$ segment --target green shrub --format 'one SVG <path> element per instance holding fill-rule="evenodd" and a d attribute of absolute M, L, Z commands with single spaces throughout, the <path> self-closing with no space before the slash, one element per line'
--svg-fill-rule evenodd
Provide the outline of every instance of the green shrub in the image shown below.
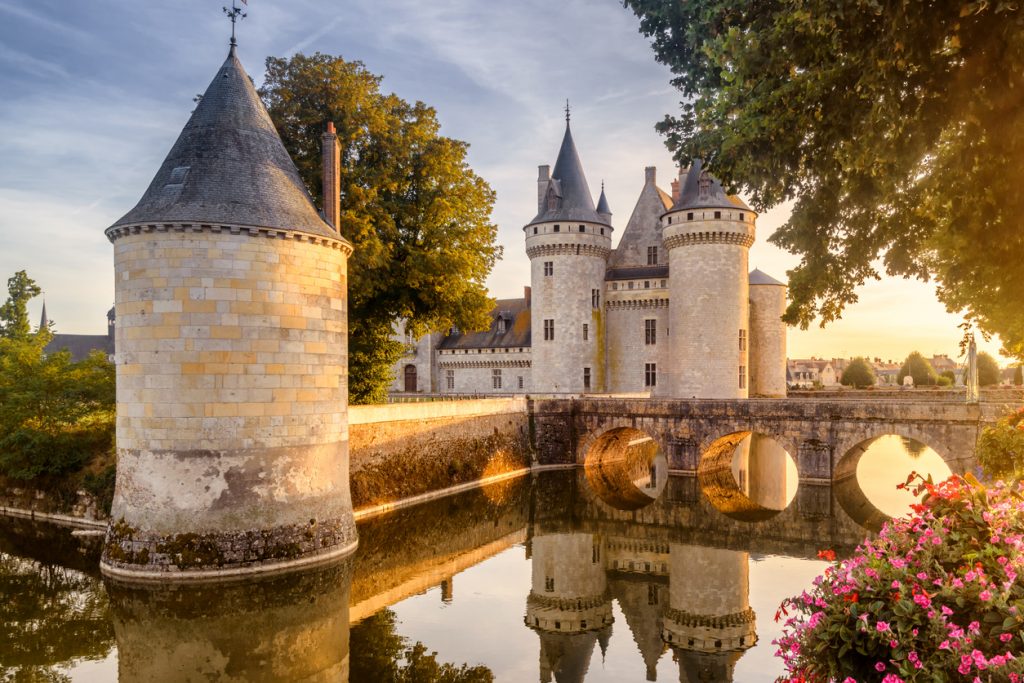
<path fill-rule="evenodd" d="M 998 420 L 995 425 L 983 429 L 977 443 L 976 452 L 979 463 L 986 474 L 992 478 L 1019 479 L 1024 473 L 1024 407 L 1009 413 Z"/>

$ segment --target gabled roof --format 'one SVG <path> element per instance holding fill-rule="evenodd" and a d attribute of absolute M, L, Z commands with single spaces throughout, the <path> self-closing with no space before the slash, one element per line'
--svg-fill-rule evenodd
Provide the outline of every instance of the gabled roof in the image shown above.
<path fill-rule="evenodd" d="M 651 246 L 659 246 L 660 258 L 664 260 L 667 256 L 662 247 L 662 227 L 661 217 L 671 205 L 671 197 L 657 187 L 654 175 L 654 167 L 647 168 L 648 175 L 629 220 L 615 249 L 609 259 L 609 266 L 614 269 L 647 265 L 647 249 Z"/>
<path fill-rule="evenodd" d="M 115 226 L 177 222 L 201 224 L 211 223 L 293 230 L 328 237 L 337 237 L 337 233 L 321 219 L 298 173 L 254 87 L 232 48 L 142 198 L 134 208 L 116 222 Z"/>
<path fill-rule="evenodd" d="M 553 192 L 559 199 L 555 208 L 549 208 L 546 202 L 542 211 L 527 225 L 551 221 L 584 221 L 610 226 L 608 220 L 599 214 L 595 207 L 579 155 L 572 136 L 568 121 L 561 147 L 549 181 L 548 192 Z"/>
<path fill-rule="evenodd" d="M 531 346 L 531 314 L 525 298 L 498 300 L 491 312 L 492 321 L 489 329 L 481 332 L 455 333 L 447 335 L 438 343 L 438 349 L 445 350 L 455 349 L 520 348 L 527 348 Z M 504 331 L 500 331 L 502 326 L 498 319 L 504 319 Z"/>
<path fill-rule="evenodd" d="M 108 335 L 55 334 L 44 349 L 44 353 L 51 354 L 64 350 L 69 352 L 73 361 L 77 362 L 86 359 L 92 351 L 98 350 L 109 356 L 114 353 L 113 339 Z"/>
<path fill-rule="evenodd" d="M 676 211 L 697 208 L 738 208 L 746 210 L 752 210 L 737 195 L 727 195 L 718 179 L 706 172 L 700 159 L 695 159 L 692 165 L 688 170 L 678 199 L 669 211 Z"/>
<path fill-rule="evenodd" d="M 766 285 L 787 287 L 787 285 L 768 275 L 759 269 L 754 269 L 749 275 L 749 285 Z"/>

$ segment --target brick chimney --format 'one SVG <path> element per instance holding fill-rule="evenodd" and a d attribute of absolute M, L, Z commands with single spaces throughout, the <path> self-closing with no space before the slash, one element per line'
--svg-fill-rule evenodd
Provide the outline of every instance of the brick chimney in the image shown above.
<path fill-rule="evenodd" d="M 650 166 L 645 167 L 645 184 L 656 184 L 656 167 Z"/>
<path fill-rule="evenodd" d="M 530 286 L 524 286 L 524 296 L 527 308 L 531 308 L 532 295 L 532 291 Z"/>
<path fill-rule="evenodd" d="M 340 147 L 333 122 L 328 122 L 325 132 L 322 137 L 323 189 L 323 212 L 326 220 L 335 230 L 339 230 L 340 212 Z"/>
<path fill-rule="evenodd" d="M 677 203 L 680 197 L 680 182 L 678 177 L 671 182 L 671 188 L 673 203 Z"/>
<path fill-rule="evenodd" d="M 550 166 L 546 165 L 540 165 L 538 168 L 538 213 L 543 213 L 545 209 L 546 190 L 550 179 Z"/>

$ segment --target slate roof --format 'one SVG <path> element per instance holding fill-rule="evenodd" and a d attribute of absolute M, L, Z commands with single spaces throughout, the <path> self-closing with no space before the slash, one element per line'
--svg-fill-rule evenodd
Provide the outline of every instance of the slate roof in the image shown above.
<path fill-rule="evenodd" d="M 253 85 L 232 48 L 142 198 L 134 208 L 116 222 L 115 226 L 172 222 L 225 224 L 293 230 L 326 237 L 337 237 L 337 233 L 321 219 L 301 179 Z"/>
<path fill-rule="evenodd" d="M 480 332 L 456 333 L 444 336 L 437 348 L 443 350 L 456 349 L 511 348 L 527 348 L 531 346 L 531 314 L 525 298 L 497 300 L 491 312 L 492 322 L 488 330 Z M 505 332 L 499 332 L 499 317 L 505 319 Z"/>
<path fill-rule="evenodd" d="M 602 182 L 602 187 L 599 199 L 596 210 L 600 214 L 608 215 L 610 216 L 612 212 L 609 207 L 604 188 Z"/>
<path fill-rule="evenodd" d="M 676 211 L 697 208 L 738 208 L 746 210 L 752 210 L 738 196 L 726 194 L 720 182 L 713 176 L 705 171 L 701 159 L 695 159 L 688 171 L 678 199 L 669 211 Z M 706 186 L 702 192 L 701 183 L 702 174 L 706 179 Z"/>
<path fill-rule="evenodd" d="M 98 350 L 109 356 L 114 353 L 113 339 L 107 335 L 58 334 L 56 333 L 44 349 L 44 353 L 50 354 L 65 350 L 70 353 L 73 361 L 81 361 L 88 357 L 93 350 Z"/>
<path fill-rule="evenodd" d="M 655 266 L 625 267 L 615 268 L 610 268 L 606 271 L 605 280 L 607 281 L 630 280 L 648 278 L 667 278 L 669 275 L 669 265 L 657 265 Z"/>
<path fill-rule="evenodd" d="M 545 199 L 544 209 L 527 225 L 551 221 L 586 221 L 611 227 L 609 221 L 596 210 L 579 155 L 574 142 L 568 121 L 562 143 L 549 183 L 549 192 L 554 192 L 559 199 L 557 208 L 549 208 Z"/>
<path fill-rule="evenodd" d="M 769 285 L 786 287 L 787 285 L 768 275 L 759 269 L 754 269 L 749 275 L 749 285 Z"/>

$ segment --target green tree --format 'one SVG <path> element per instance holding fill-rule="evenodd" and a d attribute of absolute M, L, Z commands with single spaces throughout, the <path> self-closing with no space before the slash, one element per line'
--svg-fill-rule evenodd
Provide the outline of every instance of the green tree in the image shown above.
<path fill-rule="evenodd" d="M 361 64 L 318 53 L 311 56 L 297 54 L 288 59 L 268 57 L 265 81 L 260 93 L 311 194 L 321 197 L 321 138 L 326 122 L 335 122 L 341 151 L 341 233 L 356 245 L 349 265 L 350 396 L 353 402 L 383 402 L 393 366 L 402 354 L 403 343 L 390 339 L 394 322 L 402 318 L 413 335 L 456 327 L 467 330 L 485 329 L 490 323 L 489 312 L 493 304 L 483 283 L 502 251 L 495 243 L 497 231 L 490 218 L 495 193 L 466 163 L 467 144 L 441 135 L 435 110 L 421 102 L 410 103 L 380 91 L 380 79 Z"/>
<path fill-rule="evenodd" d="M 857 388 L 862 388 L 873 386 L 876 382 L 876 377 L 874 369 L 868 360 L 862 357 L 857 357 L 852 360 L 843 371 L 840 381 L 843 386 L 851 386 Z"/>
<path fill-rule="evenodd" d="M 739 0 L 623 0 L 641 18 L 640 30 L 652 40 L 657 59 L 669 66 L 684 97 L 681 113 L 657 124 L 680 163 L 702 156 L 723 180 L 746 189 L 756 209 L 793 201 L 792 217 L 769 240 L 802 258 L 789 275 L 790 304 L 784 320 L 805 327 L 818 316 L 823 324 L 838 318 L 846 305 L 857 301 L 856 286 L 881 274 L 935 280 L 940 301 L 987 332 L 1000 334 L 1006 353 L 1024 359 L 1024 315 L 1014 294 L 1024 280 L 1024 244 L 1017 224 L 1024 213 L 1024 125 L 1024 10 L 1020 3 L 942 0 L 923 7 L 894 0 L 783 0 L 768 4 Z"/>
<path fill-rule="evenodd" d="M 937 382 L 937 375 L 930 362 L 926 359 L 918 352 L 914 351 L 906 358 L 897 375 L 897 383 L 902 385 L 904 378 L 908 375 L 912 377 L 915 386 L 935 385 Z"/>
<path fill-rule="evenodd" d="M 1024 372 L 1021 365 L 1017 365 L 1014 372 L 1013 383 L 1015 386 L 1019 386 L 1024 385 Z"/>
<path fill-rule="evenodd" d="M 33 298 L 40 294 L 41 290 L 35 282 L 27 275 L 26 271 L 18 271 L 8 281 L 8 298 L 0 308 L 0 338 L 12 340 L 28 340 L 31 334 L 31 329 L 27 309 L 27 303 Z"/>
<path fill-rule="evenodd" d="M 999 384 L 1001 379 L 1001 370 L 997 362 L 991 355 L 986 352 L 982 352 L 978 354 L 977 361 L 979 386 L 990 386 Z"/>
<path fill-rule="evenodd" d="M 938 374 L 940 378 L 944 378 L 949 381 L 942 386 L 952 386 L 955 384 L 956 378 L 955 372 L 952 370 L 945 370 Z"/>
<path fill-rule="evenodd" d="M 0 473 L 12 478 L 25 480 L 48 476 L 59 476 L 81 468 L 95 455 L 110 450 L 113 442 L 115 391 L 113 366 L 100 351 L 80 362 L 73 362 L 68 351 L 46 354 L 43 349 L 52 336 L 48 328 L 29 333 L 26 309 L 27 302 L 41 290 L 22 270 L 9 280 L 9 298 L 0 308 L 0 325 L 4 331 L 0 338 Z"/>

